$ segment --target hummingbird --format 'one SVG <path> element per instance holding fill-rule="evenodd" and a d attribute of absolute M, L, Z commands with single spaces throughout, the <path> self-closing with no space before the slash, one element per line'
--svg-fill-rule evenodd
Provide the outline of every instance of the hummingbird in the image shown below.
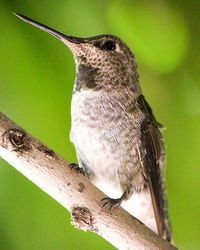
<path fill-rule="evenodd" d="M 166 195 L 164 179 L 164 171 L 165 153 L 163 137 L 161 131 L 161 125 L 156 119 L 149 104 L 146 100 L 141 90 L 139 76 L 137 68 L 135 56 L 124 42 L 118 37 L 111 35 L 100 35 L 88 38 L 78 38 L 73 36 L 69 36 L 20 14 L 13 13 L 18 17 L 24 21 L 54 36 L 64 43 L 71 51 L 74 57 L 76 65 L 76 77 L 73 92 L 71 106 L 71 127 L 70 138 L 75 147 L 78 160 L 78 166 L 90 180 L 95 185 L 107 195 L 102 201 L 102 206 L 108 206 L 112 208 L 120 205 L 135 217 L 141 221 L 148 227 L 165 239 L 171 242 L 171 231 L 168 216 Z"/>

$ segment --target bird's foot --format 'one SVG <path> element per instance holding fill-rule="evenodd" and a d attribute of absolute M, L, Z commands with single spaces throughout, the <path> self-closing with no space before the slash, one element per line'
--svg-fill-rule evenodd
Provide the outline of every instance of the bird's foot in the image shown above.
<path fill-rule="evenodd" d="M 69 166 L 70 170 L 74 170 L 78 173 L 82 174 L 82 175 L 86 176 L 84 169 L 79 167 L 79 165 L 75 163 L 70 163 Z"/>
<path fill-rule="evenodd" d="M 127 197 L 127 192 L 125 191 L 120 198 L 112 199 L 114 198 L 106 197 L 101 200 L 102 202 L 102 207 L 107 206 L 108 206 L 110 211 L 115 207 L 120 206 L 124 199 L 125 200 Z"/>
<path fill-rule="evenodd" d="M 102 202 L 102 207 L 107 206 L 108 206 L 110 211 L 115 207 L 120 206 L 120 205 L 122 201 L 122 199 L 120 198 L 115 199 L 108 197 L 106 197 L 101 200 Z"/>

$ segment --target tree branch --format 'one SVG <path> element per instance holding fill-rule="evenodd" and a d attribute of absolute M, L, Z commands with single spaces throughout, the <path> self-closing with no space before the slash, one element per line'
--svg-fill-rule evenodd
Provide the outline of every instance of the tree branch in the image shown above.
<path fill-rule="evenodd" d="M 113 209 L 111 213 L 105 208 L 101 208 L 101 199 L 106 196 L 99 190 L 84 176 L 68 167 L 69 163 L 57 155 L 36 139 L 31 136 L 1 113 L 0 114 L 0 156 L 52 197 L 72 213 L 72 224 L 76 227 L 85 231 L 89 230 L 98 234 L 119 249 L 147 249 L 172 250 L 177 249 L 171 245 L 149 229 L 143 224 L 120 207 Z"/>

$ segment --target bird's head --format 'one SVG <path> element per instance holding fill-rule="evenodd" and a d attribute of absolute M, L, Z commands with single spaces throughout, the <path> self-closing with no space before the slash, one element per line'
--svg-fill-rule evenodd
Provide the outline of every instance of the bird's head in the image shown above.
<path fill-rule="evenodd" d="M 87 89 L 99 90 L 103 88 L 109 90 L 114 88 L 127 86 L 134 85 L 138 85 L 138 76 L 136 64 L 134 56 L 131 51 L 128 47 L 122 40 L 115 36 L 111 35 L 102 35 L 94 37 L 86 38 L 79 38 L 71 36 L 68 36 L 20 14 L 14 14 L 24 21 L 52 35 L 62 41 L 71 51 L 75 59 L 76 65 L 77 76 L 76 77 L 76 90 L 80 90 Z"/>

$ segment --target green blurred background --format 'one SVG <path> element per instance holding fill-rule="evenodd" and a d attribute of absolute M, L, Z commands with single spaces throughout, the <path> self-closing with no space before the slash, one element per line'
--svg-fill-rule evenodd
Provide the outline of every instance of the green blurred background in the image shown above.
<path fill-rule="evenodd" d="M 19 12 L 67 34 L 85 37 L 106 33 L 114 34 L 125 40 L 135 53 L 137 58 L 141 79 L 141 83 L 145 96 L 152 106 L 158 120 L 168 128 L 164 133 L 167 149 L 167 171 L 166 175 L 168 188 L 169 210 L 176 244 L 180 249 L 191 250 L 200 249 L 200 123 L 200 2 L 195 0 L 185 1 L 178 0 L 130 1 L 126 0 L 118 1 L 44 0 L 0 0 L 0 24 L 1 29 L 0 40 L 0 110 L 62 156 L 72 162 L 77 161 L 73 145 L 69 142 L 70 122 L 70 103 L 75 75 L 75 66 L 71 53 L 64 45 L 54 38 L 24 23 L 12 15 L 13 11 Z M 0 250 L 7 250 L 61 250 L 68 249 L 72 250 L 83 249 L 108 250 L 114 249 L 111 245 L 93 233 L 87 233 L 74 229 L 70 224 L 70 215 L 65 209 L 0 158 Z"/>

